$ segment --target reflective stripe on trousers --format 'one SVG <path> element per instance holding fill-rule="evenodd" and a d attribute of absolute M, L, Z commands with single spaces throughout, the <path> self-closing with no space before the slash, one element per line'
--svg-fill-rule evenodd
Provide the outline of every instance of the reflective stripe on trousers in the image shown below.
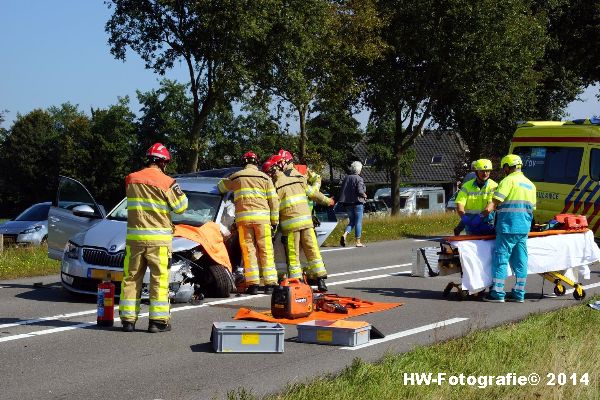
<path fill-rule="evenodd" d="M 238 225 L 239 239 L 244 267 L 244 274 L 246 283 L 252 285 L 256 285 L 260 283 L 259 264 L 265 285 L 272 285 L 277 283 L 277 272 L 275 268 L 273 245 L 271 235 L 271 228 L 269 224 L 243 224 Z"/>
<path fill-rule="evenodd" d="M 527 252 L 527 234 L 515 234 L 497 233 L 494 252 L 493 251 L 492 268 L 493 284 L 492 291 L 500 298 L 504 298 L 505 294 L 504 284 L 507 274 L 507 269 L 509 264 L 516 279 L 516 283 L 513 292 L 515 296 L 522 299 L 525 295 L 525 290 L 527 274 L 528 253 Z"/>
<path fill-rule="evenodd" d="M 170 317 L 170 306 L 168 296 L 168 268 L 170 257 L 170 250 L 164 246 L 141 247 L 127 245 L 126 250 L 123 279 L 121 286 L 121 290 L 119 310 L 121 321 L 136 322 L 140 309 L 140 303 L 143 278 L 148 267 L 150 270 L 150 295 L 149 318 L 155 320 L 168 321 Z"/>
<path fill-rule="evenodd" d="M 301 278 L 302 272 L 300 257 L 300 247 L 307 259 L 306 272 L 308 277 L 311 278 L 326 276 L 327 274 L 320 252 L 314 228 L 310 228 L 288 233 L 287 238 L 287 247 L 288 269 L 290 278 Z"/>

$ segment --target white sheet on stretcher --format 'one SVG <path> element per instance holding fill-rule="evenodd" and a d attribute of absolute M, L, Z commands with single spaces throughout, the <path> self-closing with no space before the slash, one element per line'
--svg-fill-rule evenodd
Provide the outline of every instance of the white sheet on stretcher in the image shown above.
<path fill-rule="evenodd" d="M 588 231 L 584 233 L 553 235 L 527 239 L 528 255 L 528 274 L 532 274 L 555 271 L 564 272 L 567 277 L 575 281 L 590 278 L 589 264 L 600 260 L 600 250 L 595 243 L 592 231 Z M 449 242 L 458 248 L 463 273 L 462 280 L 462 288 L 473 294 L 492 285 L 492 275 L 491 271 L 492 259 L 492 254 L 495 247 L 495 240 L 464 240 L 464 241 Z M 508 276 L 512 275 L 512 271 L 508 268 Z M 574 274 L 579 273 L 577 278 Z"/>

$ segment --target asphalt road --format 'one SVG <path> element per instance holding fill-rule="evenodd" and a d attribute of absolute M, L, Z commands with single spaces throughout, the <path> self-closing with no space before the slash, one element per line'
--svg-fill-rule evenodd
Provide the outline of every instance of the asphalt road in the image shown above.
<path fill-rule="evenodd" d="M 65 296 L 57 276 L 0 282 L 0 398 L 5 399 L 181 399 L 198 399 L 225 398 L 228 391 L 243 387 L 258 395 L 284 390 L 286 384 L 305 381 L 312 377 L 343 370 L 356 357 L 375 362 L 387 352 L 406 352 L 418 345 L 428 344 L 511 321 L 519 320 L 530 314 L 578 304 L 570 294 L 556 298 L 541 297 L 543 279 L 531 274 L 527 284 L 528 294 L 525 304 L 493 304 L 476 301 L 459 301 L 442 297 L 442 291 L 449 281 L 459 281 L 459 275 L 430 278 L 410 277 L 414 249 L 436 243 L 411 239 L 370 244 L 366 248 L 325 249 L 323 254 L 330 277 L 328 281 L 330 292 L 358 297 L 368 300 L 402 302 L 403 306 L 382 312 L 360 316 L 353 319 L 368 321 L 387 336 L 382 340 L 373 340 L 360 349 L 300 343 L 295 340 L 297 333 L 295 326 L 286 325 L 285 353 L 281 354 L 218 354 L 213 352 L 209 339 L 213 321 L 229 321 L 240 306 L 261 310 L 270 308 L 270 298 L 264 295 L 233 297 L 224 300 L 208 299 L 200 306 L 176 305 L 172 309 L 173 332 L 158 334 L 146 334 L 147 316 L 138 321 L 136 333 L 122 333 L 118 322 L 113 329 L 100 329 L 95 326 L 95 299 Z M 592 278 L 584 282 L 588 296 L 600 293 L 600 273 L 597 265 L 592 267 Z M 553 285 L 546 282 L 543 292 L 551 294 Z M 142 312 L 147 312 L 147 305 L 142 305 Z M 509 279 L 506 286 L 511 287 L 513 282 Z"/>

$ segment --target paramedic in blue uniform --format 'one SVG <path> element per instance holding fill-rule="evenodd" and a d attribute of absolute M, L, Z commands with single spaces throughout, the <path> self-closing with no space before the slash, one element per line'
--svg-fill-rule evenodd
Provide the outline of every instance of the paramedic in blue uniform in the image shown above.
<path fill-rule="evenodd" d="M 522 303 L 525 297 L 525 290 L 528 260 L 527 245 L 527 239 L 533 219 L 533 211 L 536 205 L 536 186 L 521 173 L 522 161 L 520 157 L 512 153 L 502 158 L 501 165 L 506 176 L 499 184 L 490 202 L 483 213 L 488 215 L 495 207 L 497 211 L 495 250 L 492 255 L 492 270 L 493 284 L 489 293 L 483 300 L 490 302 L 501 302 L 508 301 Z M 504 285 L 507 274 L 507 267 L 509 263 L 516 280 L 515 286 L 510 293 L 506 296 Z"/>

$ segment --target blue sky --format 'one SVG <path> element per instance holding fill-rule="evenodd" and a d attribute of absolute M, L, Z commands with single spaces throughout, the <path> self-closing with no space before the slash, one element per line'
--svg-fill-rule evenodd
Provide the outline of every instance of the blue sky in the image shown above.
<path fill-rule="evenodd" d="M 136 90 L 146 91 L 158 87 L 159 76 L 144 68 L 142 60 L 134 53 L 129 54 L 125 63 L 115 59 L 110 53 L 104 26 L 111 13 L 102 0 L 0 0 L 0 52 L 2 60 L 0 64 L 0 110 L 8 110 L 4 127 L 8 128 L 18 113 L 25 114 L 36 108 L 46 108 L 68 102 L 79 105 L 80 109 L 89 113 L 90 107 L 101 108 L 117 103 L 117 97 L 129 95 L 132 109 L 136 113 L 139 107 L 135 94 Z M 581 97 L 585 101 L 572 103 L 567 110 L 573 118 L 600 115 L 600 105 L 594 94 L 599 93 L 596 86 L 586 91 Z M 166 76 L 187 83 L 187 76 L 184 69 L 178 67 Z M 359 119 L 364 119 L 366 114 L 362 113 Z"/>

